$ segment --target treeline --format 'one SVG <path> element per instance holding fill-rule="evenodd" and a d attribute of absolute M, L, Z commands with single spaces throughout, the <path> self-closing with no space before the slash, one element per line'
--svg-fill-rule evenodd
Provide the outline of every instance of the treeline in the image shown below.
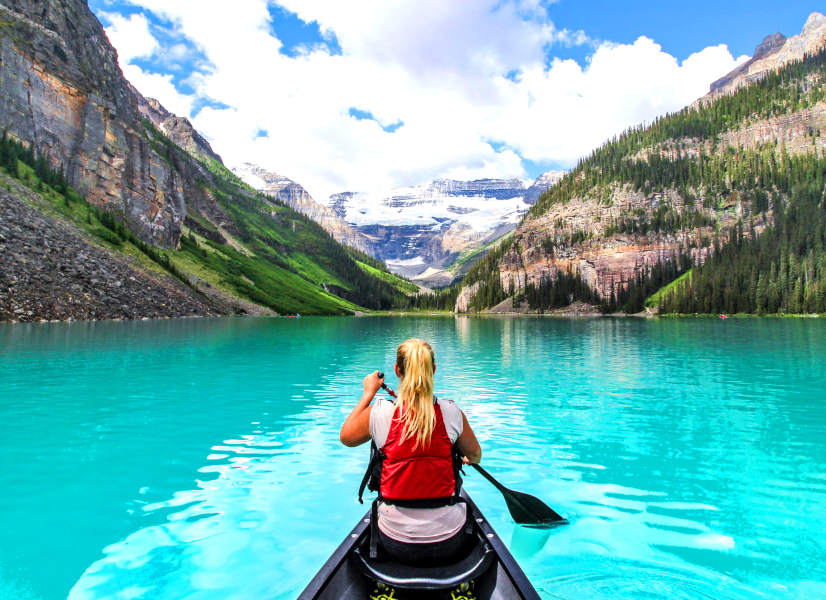
<path fill-rule="evenodd" d="M 462 284 L 454 284 L 454 285 L 441 289 L 432 292 L 416 294 L 408 297 L 406 308 L 410 308 L 422 310 L 453 310 Z"/>
<path fill-rule="evenodd" d="M 610 184 L 629 184 L 634 190 L 649 194 L 657 191 L 676 190 L 689 204 L 701 194 L 704 208 L 716 209 L 728 201 L 745 200 L 752 203 L 753 212 L 758 213 L 770 209 L 772 197 L 778 192 L 788 192 L 797 185 L 813 183 L 821 187 L 826 179 L 826 157 L 817 153 L 790 155 L 782 147 L 778 153 L 772 145 L 757 149 L 728 149 L 725 153 L 712 155 L 702 153 L 692 158 L 686 157 L 673 159 L 654 153 L 645 160 L 634 160 L 611 155 L 604 155 L 594 167 L 584 172 L 577 179 L 566 182 L 567 192 L 562 186 L 557 194 L 582 195 Z"/>
<path fill-rule="evenodd" d="M 61 169 L 54 169 L 46 157 L 36 155 L 31 145 L 25 145 L 13 138 L 4 130 L 0 143 L 0 167 L 4 168 L 6 172 L 16 178 L 20 179 L 18 160 L 31 168 L 42 184 L 47 185 L 61 195 L 65 195 L 71 190 L 77 200 L 81 198 L 70 187 Z"/>
<path fill-rule="evenodd" d="M 575 301 L 580 301 L 590 304 L 600 304 L 600 295 L 584 282 L 579 273 L 573 274 L 569 272 L 558 272 L 555 277 L 550 275 L 542 277 L 537 285 L 530 283 L 514 297 L 514 303 L 518 304 L 525 300 L 531 309 L 542 311 L 568 306 Z"/>
<path fill-rule="evenodd" d="M 684 190 L 691 184 L 700 183 L 697 172 L 682 164 L 654 153 L 645 160 L 631 160 L 633 155 L 646 148 L 652 148 L 665 142 L 675 141 L 674 150 L 681 151 L 680 139 L 708 140 L 750 118 L 765 118 L 806 108 L 826 99 L 823 81 L 826 70 L 826 48 L 799 61 L 789 63 L 729 95 L 722 96 L 710 102 L 659 118 L 649 125 L 640 125 L 629 129 L 605 144 L 577 164 L 576 168 L 555 186 L 544 193 L 527 215 L 536 216 L 545 213 L 552 204 L 567 201 L 572 197 L 585 195 L 598 186 L 614 182 L 632 182 L 636 190 L 662 186 Z M 663 169 L 660 177 L 649 179 L 650 171 Z M 695 166 L 707 165 L 711 159 L 706 157 Z M 820 136 L 822 132 L 813 129 L 811 136 Z M 722 190 L 719 185 L 714 188 L 719 194 Z"/>
<path fill-rule="evenodd" d="M 735 228 L 725 246 L 716 245 L 713 254 L 704 264 L 695 268 L 689 277 L 676 284 L 669 293 L 663 294 L 658 305 L 662 313 L 826 313 L 826 203 L 823 185 L 803 184 L 794 188 L 788 208 L 775 214 L 775 225 L 757 237 L 744 236 L 740 227 Z"/>
<path fill-rule="evenodd" d="M 620 233 L 627 234 L 640 234 L 644 235 L 650 232 L 663 233 L 674 233 L 684 230 L 711 226 L 715 224 L 716 220 L 705 213 L 694 209 L 687 209 L 680 212 L 664 204 L 656 209 L 651 217 L 647 217 L 644 211 L 640 210 L 640 214 L 631 215 L 611 220 L 602 233 L 606 237 Z"/>

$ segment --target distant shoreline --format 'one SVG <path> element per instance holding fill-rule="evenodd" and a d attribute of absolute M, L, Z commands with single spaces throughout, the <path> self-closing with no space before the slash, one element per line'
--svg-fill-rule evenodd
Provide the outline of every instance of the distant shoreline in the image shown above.
<path fill-rule="evenodd" d="M 390 311 L 358 311 L 352 315 L 307 315 L 297 319 L 317 317 L 332 318 L 397 317 L 469 317 L 492 318 L 551 318 L 568 319 L 572 318 L 593 319 L 597 318 L 662 319 L 720 319 L 721 314 L 674 314 L 638 313 L 634 314 L 567 311 L 529 312 L 489 312 L 457 313 L 445 311 L 426 311 L 392 310 Z M 296 317 L 285 315 L 250 314 L 246 315 L 195 315 L 125 318 L 75 319 L 46 319 L 22 321 L 12 320 L 0 321 L 0 325 L 115 322 L 162 321 L 180 319 L 201 319 L 236 318 L 240 319 L 257 318 L 272 318 L 295 319 Z M 797 314 L 783 313 L 761 314 L 737 313 L 724 315 L 725 319 L 754 319 L 758 318 L 777 319 L 789 318 L 794 319 L 811 319 L 826 318 L 826 314 Z"/>

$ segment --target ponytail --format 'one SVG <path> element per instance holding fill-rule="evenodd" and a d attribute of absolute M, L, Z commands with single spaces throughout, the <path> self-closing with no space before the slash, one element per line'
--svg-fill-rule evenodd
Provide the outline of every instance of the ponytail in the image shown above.
<path fill-rule="evenodd" d="M 398 347 L 396 364 L 402 377 L 398 398 L 398 417 L 403 424 L 400 442 L 415 437 L 416 442 L 415 447 L 429 444 L 436 422 L 436 415 L 433 400 L 433 378 L 435 367 L 435 357 L 432 347 L 425 341 L 416 338 L 407 340 Z"/>

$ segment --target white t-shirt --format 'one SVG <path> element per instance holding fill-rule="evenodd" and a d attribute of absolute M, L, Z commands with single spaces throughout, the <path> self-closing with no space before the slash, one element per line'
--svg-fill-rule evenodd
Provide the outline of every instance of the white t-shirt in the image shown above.
<path fill-rule="evenodd" d="M 378 503 L 378 527 L 387 536 L 397 541 L 409 543 L 432 543 L 446 540 L 459 532 L 466 521 L 466 507 L 464 503 L 435 508 L 408 508 Z M 383 447 L 389 434 L 396 405 L 388 400 L 380 398 L 372 407 L 369 425 L 370 434 L 377 447 Z M 455 443 L 463 429 L 463 413 L 453 401 L 438 399 L 446 430 L 451 443 Z"/>

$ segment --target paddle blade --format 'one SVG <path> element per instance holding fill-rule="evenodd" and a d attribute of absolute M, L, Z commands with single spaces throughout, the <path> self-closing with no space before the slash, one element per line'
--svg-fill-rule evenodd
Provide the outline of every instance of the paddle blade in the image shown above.
<path fill-rule="evenodd" d="M 565 519 L 539 499 L 531 495 L 506 488 L 502 492 L 511 515 L 517 523 L 527 525 L 559 525 L 566 524 L 567 520 Z"/>

